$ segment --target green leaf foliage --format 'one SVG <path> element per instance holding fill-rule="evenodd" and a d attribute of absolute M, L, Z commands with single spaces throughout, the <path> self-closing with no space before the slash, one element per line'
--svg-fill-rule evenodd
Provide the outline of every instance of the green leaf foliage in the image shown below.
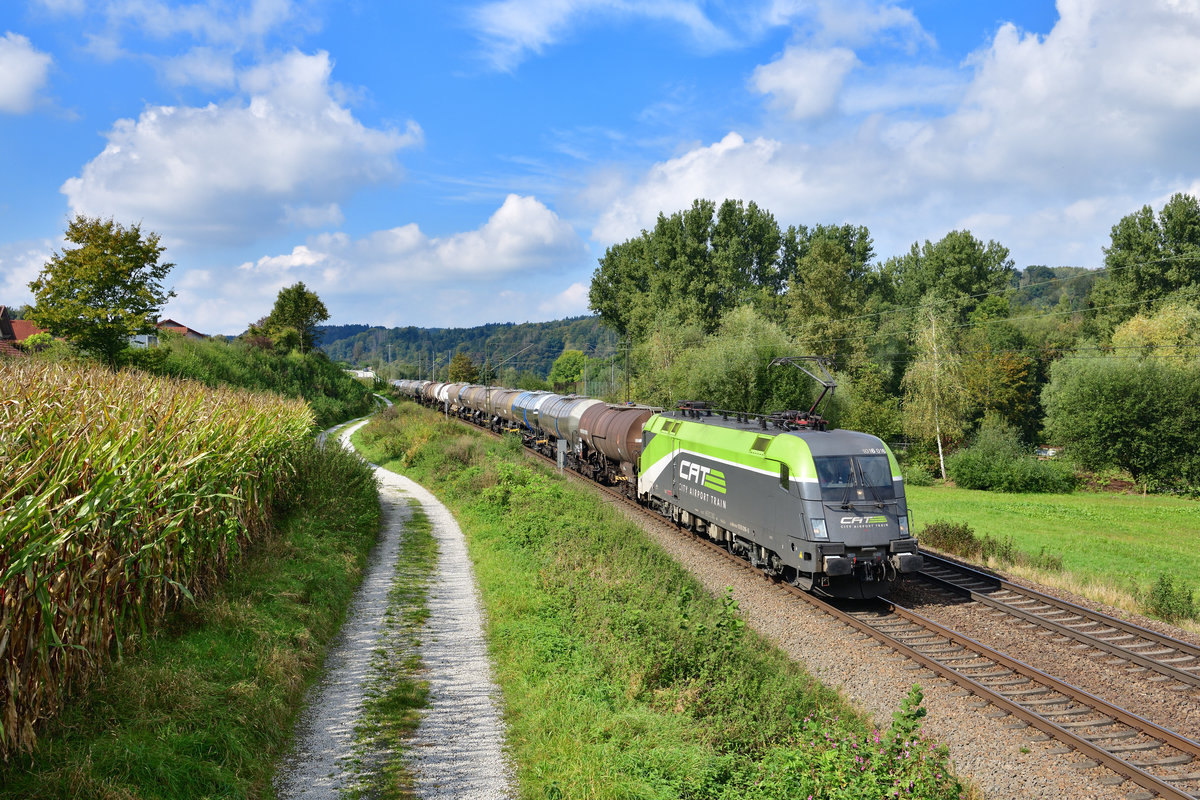
<path fill-rule="evenodd" d="M 1173 195 L 1156 217 L 1151 207 L 1147 206 L 1124 217 L 1112 228 L 1110 246 L 1104 249 L 1107 271 L 1097 284 L 1093 293 L 1093 303 L 1102 309 L 1101 316 L 1110 328 L 1137 314 L 1150 311 L 1157 303 L 1182 290 L 1194 301 L 1200 291 L 1200 202 L 1192 195 L 1178 193 Z"/>
<path fill-rule="evenodd" d="M 157 234 L 150 232 L 144 234 L 137 223 L 127 228 L 111 219 L 106 221 L 79 214 L 69 224 L 64 238 L 74 246 L 55 253 L 36 279 L 29 284 L 36 302 L 27 315 L 37 325 L 55 336 L 65 338 L 115 369 L 132 336 L 154 332 L 159 309 L 175 292 L 163 290 L 161 282 L 173 267 L 173 263 L 158 263 L 164 249 Z"/>
<path fill-rule="evenodd" d="M 1051 380 L 1041 395 L 1046 412 L 1046 430 L 1053 443 L 1065 445 L 1071 456 L 1087 469 L 1114 467 L 1128 470 L 1135 480 L 1165 488 L 1180 488 L 1200 484 L 1200 454 L 1195 433 L 1200 429 L 1200 367 L 1165 364 L 1156 360 L 1135 360 L 1116 358 L 1065 358 L 1051 365 Z"/>

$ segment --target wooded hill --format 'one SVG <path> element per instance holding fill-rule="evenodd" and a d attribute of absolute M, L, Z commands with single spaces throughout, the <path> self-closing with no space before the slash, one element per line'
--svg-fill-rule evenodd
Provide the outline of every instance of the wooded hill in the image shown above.
<path fill-rule="evenodd" d="M 496 323 L 468 328 L 387 328 L 363 325 L 321 326 L 319 345 L 333 360 L 382 369 L 391 377 L 429 377 L 432 363 L 444 373 L 450 358 L 462 351 L 478 366 L 503 364 L 503 368 L 532 373 L 543 379 L 549 374 L 553 362 L 567 349 L 586 351 L 591 357 L 607 357 L 620 351 L 619 337 L 602 324 L 598 317 L 584 316 L 546 322 Z"/>

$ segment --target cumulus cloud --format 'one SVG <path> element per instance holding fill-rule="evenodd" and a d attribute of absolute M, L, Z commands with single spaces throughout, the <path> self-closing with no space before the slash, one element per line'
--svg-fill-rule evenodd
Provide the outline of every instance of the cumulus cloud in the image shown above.
<path fill-rule="evenodd" d="M 538 306 L 539 313 L 546 318 L 562 318 L 589 314 L 589 285 L 579 282 L 575 282 L 561 292 L 541 302 Z"/>
<path fill-rule="evenodd" d="M 631 185 L 617 186 L 605 175 L 609 194 L 592 235 L 599 242 L 625 239 L 652 225 L 658 213 L 687 207 L 695 197 L 754 199 L 790 222 L 849 221 L 869 225 L 882 255 L 895 253 L 917 238 L 939 238 L 952 228 L 975 223 L 975 234 L 1008 244 L 1019 263 L 1097 263 L 1110 226 L 1124 214 L 1154 197 L 1195 184 L 1200 173 L 1200 151 L 1194 147 L 1194 133 L 1200 126 L 1200 6 L 1168 0 L 1134 4 L 1075 0 L 1059 4 L 1061 19 L 1044 38 L 1006 25 L 962 66 L 961 83 L 928 76 L 948 107 L 931 116 L 928 108 L 894 107 L 871 95 L 870 86 L 857 88 L 857 103 L 840 103 L 835 123 L 847 132 L 830 143 L 814 142 L 780 124 L 771 136 L 747 137 L 737 133 L 655 165 Z M 829 93 L 786 95 L 788 54 L 757 74 L 779 81 L 772 91 L 793 118 L 827 106 Z M 1052 252 L 1030 250 L 1040 235 L 1054 243 Z"/>
<path fill-rule="evenodd" d="M 7 31 L 0 40 L 0 113 L 25 114 L 34 107 L 37 93 L 47 82 L 49 70 L 53 59 L 50 55 L 35 49 L 27 37 Z"/>
<path fill-rule="evenodd" d="M 758 92 L 773 95 L 792 118 L 801 119 L 822 116 L 832 109 L 847 75 L 859 63 L 854 51 L 844 48 L 832 48 L 818 50 L 797 46 L 787 48 L 781 58 L 769 64 L 757 67 L 751 83 Z"/>
<path fill-rule="evenodd" d="M 330 82 L 331 63 L 327 52 L 310 55 L 294 52 L 245 72 L 238 78 L 243 94 L 223 103 L 203 107 L 149 106 L 137 119 L 122 119 L 106 134 L 107 144 L 103 151 L 61 187 L 74 212 L 144 221 L 149 228 L 176 242 L 203 241 L 233 244 L 249 242 L 289 225 L 326 224 L 341 220 L 337 204 L 359 187 L 398 179 L 397 151 L 422 142 L 422 132 L 414 121 L 404 131 L 368 128 L 334 97 L 338 88 Z"/>
<path fill-rule="evenodd" d="M 198 0 L 185 5 L 161 0 L 101 0 L 89 3 L 84 0 L 36 0 L 41 5 L 54 14 L 93 14 L 103 18 L 111 29 L 132 25 L 153 38 L 165 38 L 184 34 L 214 44 L 241 46 L 262 38 L 272 31 L 301 17 L 307 4 L 296 0 L 252 0 L 248 3 L 234 3 L 227 0 Z"/>
<path fill-rule="evenodd" d="M 567 265 L 578 265 L 587 251 L 573 227 L 535 198 L 512 194 L 503 203 L 480 228 L 443 237 L 429 237 L 414 223 L 375 232 L 357 240 L 342 233 L 318 235 L 308 245 L 295 247 L 290 254 L 266 257 L 242 265 L 241 270 L 259 274 L 318 275 L 348 284 L 379 281 L 434 282 L 470 278 L 490 278 L 518 274 L 529 275 Z"/>
<path fill-rule="evenodd" d="M 334 320 L 393 325 L 471 325 L 502 320 L 543 319 L 586 312 L 586 285 L 573 281 L 590 258 L 587 248 L 572 226 L 534 197 L 510 195 L 480 227 L 443 236 L 428 236 L 415 224 L 402 225 L 356 238 L 340 232 L 315 235 L 289 251 L 246 262 L 231 275 L 221 270 L 191 270 L 175 284 L 178 295 L 166 311 L 207 332 L 237 333 L 269 311 L 279 288 L 301 281 L 323 298 Z M 361 308 L 372 308 L 372 319 L 362 321 Z"/>
<path fill-rule="evenodd" d="M 194 86 L 209 90 L 233 88 L 236 84 L 236 73 L 233 56 L 229 53 L 219 51 L 206 47 L 196 47 L 178 56 L 161 61 L 161 69 L 165 80 L 170 84 L 184 86 Z"/>

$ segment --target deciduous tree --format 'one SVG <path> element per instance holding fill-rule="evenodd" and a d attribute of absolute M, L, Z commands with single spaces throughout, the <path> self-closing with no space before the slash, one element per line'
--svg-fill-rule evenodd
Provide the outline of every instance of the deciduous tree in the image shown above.
<path fill-rule="evenodd" d="M 163 289 L 161 283 L 175 264 L 158 262 L 165 249 L 156 233 L 143 233 L 139 224 L 125 227 L 111 219 L 106 221 L 79 214 L 67 225 L 66 240 L 78 247 L 65 247 L 48 261 L 37 278 L 29 284 L 36 302 L 27 315 L 36 325 L 52 334 L 66 339 L 98 357 L 111 367 L 116 368 L 133 335 L 153 333 L 160 308 L 175 292 Z"/>

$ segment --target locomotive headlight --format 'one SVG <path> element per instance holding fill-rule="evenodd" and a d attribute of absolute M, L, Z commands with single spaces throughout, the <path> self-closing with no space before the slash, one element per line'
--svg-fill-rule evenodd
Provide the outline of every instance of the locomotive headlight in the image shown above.
<path fill-rule="evenodd" d="M 909 523 L 907 515 L 900 515 L 898 519 L 900 535 L 903 538 L 909 537 Z"/>
<path fill-rule="evenodd" d="M 822 518 L 812 519 L 813 539 L 828 540 L 828 535 L 826 525 L 826 521 Z"/>

